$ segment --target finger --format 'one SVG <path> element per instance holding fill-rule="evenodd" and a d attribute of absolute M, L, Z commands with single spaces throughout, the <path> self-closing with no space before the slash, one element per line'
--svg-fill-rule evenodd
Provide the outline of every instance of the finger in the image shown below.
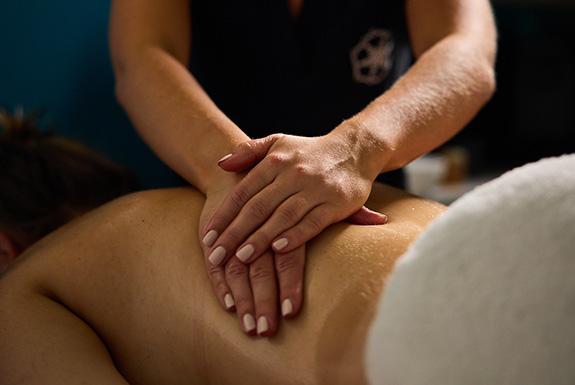
<path fill-rule="evenodd" d="M 333 223 L 333 209 L 330 209 L 328 204 L 323 204 L 316 207 L 312 210 L 296 225 L 277 237 L 272 244 L 273 251 L 284 253 L 291 251 L 298 247 L 302 246 L 306 242 L 316 236 L 328 226 Z"/>
<path fill-rule="evenodd" d="M 250 286 L 249 271 L 249 267 L 239 261 L 235 258 L 231 258 L 225 265 L 225 279 L 230 288 L 235 301 L 235 308 L 241 324 L 242 330 L 249 335 L 255 335 L 256 331 L 256 327 L 255 310 L 252 291 Z"/>
<path fill-rule="evenodd" d="M 226 310 L 231 312 L 231 311 L 235 310 L 235 302 L 232 290 L 230 288 L 226 282 L 224 270 L 221 266 L 213 266 L 208 262 L 206 260 L 206 266 L 208 274 L 209 279 L 211 283 L 212 288 L 216 296 L 222 307 Z"/>
<path fill-rule="evenodd" d="M 359 225 L 382 225 L 388 223 L 388 217 L 384 214 L 371 210 L 363 205 L 362 208 L 347 218 L 346 221 L 352 224 Z"/>
<path fill-rule="evenodd" d="M 256 311 L 257 329 L 257 334 L 261 336 L 271 336 L 276 333 L 278 322 L 277 318 L 278 300 L 277 292 L 276 273 L 274 266 L 272 252 L 268 251 L 249 266 L 249 273 L 252 291 L 253 293 Z"/>
<path fill-rule="evenodd" d="M 237 216 L 216 241 L 212 249 L 211 253 L 220 254 L 215 258 L 208 257 L 211 261 L 215 261 L 223 255 L 223 261 L 234 253 L 241 261 L 245 263 L 247 259 L 254 260 L 256 256 L 253 254 L 256 250 L 253 245 L 249 244 L 239 247 L 249 236 L 263 224 L 286 199 L 289 199 L 291 194 L 289 186 L 283 186 L 281 183 L 275 182 L 266 187 L 260 192 L 250 199 L 240 211 Z M 268 249 L 272 239 L 268 239 L 268 243 L 262 248 L 257 249 L 257 257 L 261 254 Z"/>
<path fill-rule="evenodd" d="M 232 221 L 247 202 L 257 193 L 267 186 L 274 180 L 276 170 L 272 168 L 268 162 L 262 162 L 251 171 L 234 187 L 215 211 L 202 230 L 202 241 L 203 245 L 209 247 L 213 245 L 221 233 Z"/>
<path fill-rule="evenodd" d="M 291 196 L 281 203 L 275 210 L 270 217 L 257 231 L 253 232 L 238 249 L 236 255 L 243 263 L 251 263 L 256 259 L 264 252 L 270 248 L 272 242 L 278 235 L 294 226 L 302 220 L 308 212 L 310 212 L 317 204 L 310 203 L 303 193 L 298 193 Z M 278 189 L 273 188 L 273 193 L 277 194 Z M 248 234 L 252 233 L 253 229 Z M 275 186 L 274 184 L 269 186 Z"/>
<path fill-rule="evenodd" d="M 253 167 L 258 163 L 265 158 L 271 146 L 279 139 L 280 135 L 276 134 L 261 139 L 249 140 L 240 144 L 232 153 L 225 156 L 218 162 L 219 166 L 226 171 L 233 172 L 242 172 Z"/>
<path fill-rule="evenodd" d="M 306 253 L 305 244 L 290 252 L 279 254 L 281 253 L 275 253 L 275 266 L 279 284 L 281 311 L 282 316 L 286 318 L 294 318 L 300 311 L 303 300 L 303 287 Z"/>

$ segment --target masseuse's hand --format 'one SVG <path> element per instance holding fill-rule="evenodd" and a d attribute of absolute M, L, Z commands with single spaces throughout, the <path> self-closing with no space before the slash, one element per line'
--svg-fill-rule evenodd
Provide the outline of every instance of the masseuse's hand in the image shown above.
<path fill-rule="evenodd" d="M 366 202 L 378 170 L 367 162 L 360 146 L 347 136 L 334 133 L 325 136 L 310 138 L 277 134 L 261 139 L 248 141 L 239 146 L 235 152 L 220 161 L 220 167 L 228 171 L 240 171 L 256 164 L 242 180 L 233 188 L 209 220 L 205 228 L 212 236 L 208 253 L 208 260 L 214 267 L 226 262 L 230 256 L 248 264 L 258 260 L 272 246 L 274 251 L 283 254 L 295 251 L 331 224 L 348 218 L 352 222 L 360 224 L 384 224 L 387 219 L 384 215 L 372 212 L 361 206 Z"/>
<path fill-rule="evenodd" d="M 303 284 L 305 249 L 301 247 L 278 257 L 268 249 L 257 261 L 248 266 L 242 263 L 236 258 L 229 259 L 225 264 L 214 266 L 206 259 L 206 266 L 213 289 L 222 307 L 229 311 L 236 311 L 243 330 L 249 335 L 271 336 L 276 332 L 278 325 L 278 300 L 280 300 L 283 315 L 288 317 L 295 316 L 300 309 L 302 300 L 301 290 Z M 213 214 L 218 206 L 241 180 L 243 176 L 234 174 L 228 174 L 206 193 L 207 197 L 200 219 L 199 233 L 204 256 L 209 248 L 204 244 L 209 243 L 210 237 L 206 235 L 206 225 L 208 220 Z"/>

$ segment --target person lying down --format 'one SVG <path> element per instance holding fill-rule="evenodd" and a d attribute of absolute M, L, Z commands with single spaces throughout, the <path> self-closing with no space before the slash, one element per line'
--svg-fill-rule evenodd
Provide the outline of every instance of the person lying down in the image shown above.
<path fill-rule="evenodd" d="M 575 313 L 573 309 L 575 264 L 568 248 L 573 243 L 574 175 L 575 157 L 568 157 L 522 170 L 516 171 L 470 194 L 426 230 L 427 225 L 443 214 L 445 207 L 378 184 L 368 206 L 386 212 L 392 220 L 385 226 L 363 227 L 337 223 L 310 244 L 305 285 L 305 304 L 299 317 L 282 323 L 276 337 L 253 339 L 241 331 L 233 314 L 224 312 L 211 294 L 198 239 L 198 218 L 206 198 L 192 188 L 149 191 L 125 196 L 85 215 L 44 238 L 27 250 L 0 280 L 0 372 L 1 384 L 310 384 L 520 384 L 543 383 L 566 384 L 573 379 Z M 383 291 L 395 261 L 408 250 Z M 545 188 L 530 188 L 534 176 Z M 537 220 L 527 221 L 526 212 L 536 216 Z M 413 247 L 408 247 L 422 234 Z"/>
<path fill-rule="evenodd" d="M 211 293 L 197 237 L 197 224 L 204 197 L 191 188 L 152 191 L 126 196 L 88 214 L 37 243 L 22 257 L 0 282 L 0 336 L 3 342 L 0 352 L 1 383 L 53 384 L 78 383 L 111 384 L 364 384 L 363 353 L 368 327 L 385 280 L 395 261 L 429 222 L 444 210 L 441 205 L 414 198 L 391 188 L 377 187 L 382 199 L 371 201 L 371 208 L 384 209 L 398 219 L 386 226 L 370 227 L 337 225 L 322 234 L 308 250 L 305 306 L 298 318 L 283 323 L 275 338 L 254 340 L 242 332 L 234 316 L 223 311 Z"/>
<path fill-rule="evenodd" d="M 382 209 L 395 220 L 384 226 L 363 227 L 340 224 L 332 227 L 316 239 L 308 250 L 305 306 L 297 318 L 283 322 L 275 338 L 254 340 L 242 332 L 233 314 L 224 312 L 212 294 L 198 240 L 198 220 L 206 197 L 191 188 L 150 191 L 125 196 L 79 218 L 34 244 L 19 257 L 0 281 L 0 384 L 72 384 L 83 383 L 106 384 L 338 384 L 365 384 L 363 355 L 367 331 L 386 277 L 395 261 L 432 220 L 443 212 L 443 205 L 410 196 L 398 190 L 378 185 L 370 204 L 373 209 Z"/>

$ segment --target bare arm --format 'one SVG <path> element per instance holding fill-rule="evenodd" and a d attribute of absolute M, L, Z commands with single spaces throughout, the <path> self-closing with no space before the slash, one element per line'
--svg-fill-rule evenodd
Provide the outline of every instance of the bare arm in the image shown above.
<path fill-rule="evenodd" d="M 271 246 L 278 252 L 285 253 L 296 249 L 318 234 L 329 225 L 355 214 L 366 200 L 373 182 L 378 174 L 398 168 L 443 143 L 466 125 L 493 94 L 495 86 L 493 66 L 496 48 L 496 31 L 488 0 L 406 0 L 408 23 L 417 63 L 390 90 L 379 97 L 354 117 L 344 122 L 327 135 L 316 138 L 309 138 L 275 135 L 243 143 L 221 166 L 232 172 L 257 163 L 227 197 L 209 221 L 204 233 L 211 229 L 221 234 L 212 246 L 213 264 L 221 263 L 232 250 L 243 262 L 250 263 Z"/>
<path fill-rule="evenodd" d="M 496 28 L 488 0 L 407 0 L 407 15 L 412 47 L 417 60 L 414 66 L 387 92 L 378 98 L 339 129 L 348 130 L 349 135 L 363 137 L 371 156 L 372 167 L 378 172 L 399 168 L 443 143 L 464 127 L 490 98 L 495 90 L 494 65 L 496 50 Z"/>
<path fill-rule="evenodd" d="M 215 179 L 221 178 L 224 174 L 215 167 L 219 158 L 228 153 L 238 144 L 249 139 L 211 100 L 187 69 L 190 54 L 191 22 L 189 0 L 114 0 L 112 4 L 110 37 L 111 51 L 116 80 L 116 91 L 118 100 L 128 113 L 132 121 L 143 138 L 168 165 L 201 191 L 205 193 Z"/>

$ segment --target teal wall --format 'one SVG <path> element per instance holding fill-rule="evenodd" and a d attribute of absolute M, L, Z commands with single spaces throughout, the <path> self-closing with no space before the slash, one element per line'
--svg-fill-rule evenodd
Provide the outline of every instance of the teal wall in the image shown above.
<path fill-rule="evenodd" d="M 107 21 L 110 1 L 46 0 L 2 0 L 0 7 L 0 107 L 11 109 L 22 105 L 26 110 L 41 109 L 46 111 L 46 122 L 58 132 L 81 141 L 111 158 L 126 165 L 136 172 L 146 187 L 154 187 L 174 185 L 180 182 L 147 148 L 139 139 L 122 110 L 115 101 L 113 89 L 113 77 L 107 45 Z"/>
<path fill-rule="evenodd" d="M 139 139 L 113 97 L 113 79 L 107 47 L 107 22 L 110 0 L 91 1 L 81 0 L 0 0 L 0 107 L 12 108 L 20 104 L 28 109 L 46 109 L 49 121 L 60 132 L 83 142 L 135 170 L 146 187 L 170 186 L 181 182 L 147 148 Z M 456 138 L 455 142 L 471 149 L 479 171 L 505 169 L 548 156 L 574 151 L 575 115 L 575 43 L 572 26 L 575 15 L 575 6 L 557 6 L 558 0 L 500 0 L 495 2 L 499 24 L 498 93 L 473 123 Z M 564 4 L 575 4 L 575 0 L 564 0 Z"/>

